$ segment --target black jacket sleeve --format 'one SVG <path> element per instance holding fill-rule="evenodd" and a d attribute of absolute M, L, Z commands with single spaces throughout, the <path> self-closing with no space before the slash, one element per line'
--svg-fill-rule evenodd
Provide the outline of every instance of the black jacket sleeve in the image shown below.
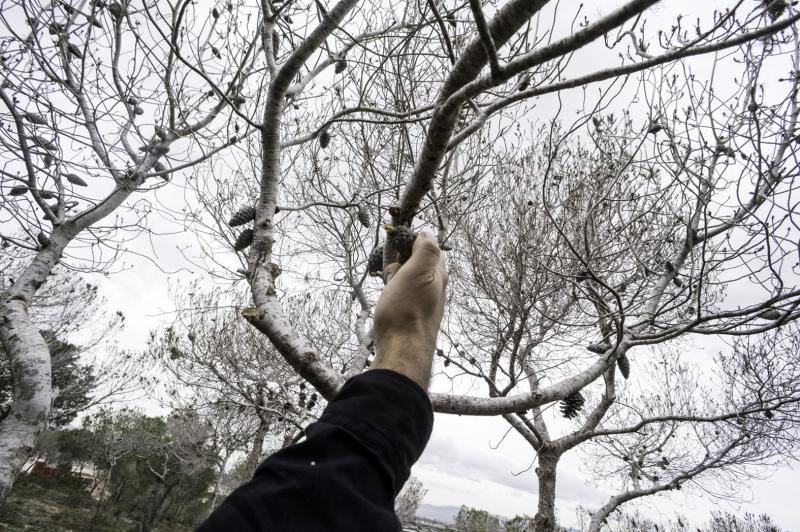
<path fill-rule="evenodd" d="M 318 421 L 307 427 L 305 440 L 275 453 L 260 465 L 253 478 L 230 495 L 197 530 L 204 532 L 217 531 L 371 531 L 399 531 L 401 527 L 394 511 L 394 500 L 428 441 L 432 429 L 433 415 L 431 404 L 425 391 L 407 377 L 388 370 L 370 370 L 349 380 L 327 407 Z"/>

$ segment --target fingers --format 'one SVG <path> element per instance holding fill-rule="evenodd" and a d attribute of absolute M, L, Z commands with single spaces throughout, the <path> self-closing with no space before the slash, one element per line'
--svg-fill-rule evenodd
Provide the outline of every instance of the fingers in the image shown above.
<path fill-rule="evenodd" d="M 422 272 L 437 269 L 441 271 L 445 284 L 447 281 L 447 273 L 444 256 L 433 233 L 427 229 L 423 229 L 418 234 L 413 244 L 411 257 L 403 266 L 404 270 L 411 271 Z M 385 268 L 383 272 L 384 283 L 388 284 L 391 279 L 396 275 L 401 266 L 399 263 L 392 263 Z"/>
<path fill-rule="evenodd" d="M 440 266 L 442 254 L 435 237 L 429 230 L 424 229 L 418 233 L 413 245 L 411 258 L 406 262 L 413 268 L 423 270 L 434 269 Z"/>

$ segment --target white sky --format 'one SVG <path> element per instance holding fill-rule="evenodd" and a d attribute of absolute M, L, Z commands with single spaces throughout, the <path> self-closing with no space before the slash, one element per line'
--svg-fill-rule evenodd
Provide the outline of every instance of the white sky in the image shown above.
<path fill-rule="evenodd" d="M 425 500 L 428 504 L 457 506 L 465 504 L 507 516 L 524 513 L 534 515 L 536 507 L 536 478 L 532 468 L 516 476 L 512 474 L 529 468 L 533 457 L 531 447 L 512 431 L 497 449 L 492 448 L 508 430 L 507 424 L 501 418 L 476 418 L 437 414 L 430 444 L 413 471 L 429 491 Z M 182 234 L 182 227 L 158 223 L 161 232 L 179 231 L 178 235 L 154 239 L 154 249 L 145 241 L 132 242 L 130 248 L 152 257 L 152 261 L 133 254 L 126 255 L 118 265 L 124 267 L 123 271 L 107 277 L 95 275 L 91 279 L 98 283 L 112 310 L 122 309 L 128 318 L 126 327 L 118 339 L 122 347 L 139 350 L 144 347 L 149 331 L 171 320 L 172 302 L 168 293 L 170 282 L 189 279 L 195 273 L 178 249 L 195 245 L 190 235 Z M 750 502 L 741 506 L 723 506 L 719 508 L 738 512 L 768 513 L 784 528 L 800 530 L 800 512 L 796 510 L 797 488 L 800 484 L 800 471 L 784 468 L 774 472 L 762 471 L 770 478 L 753 482 L 749 495 Z M 599 506 L 609 494 L 593 487 L 582 470 L 579 452 L 573 451 L 565 456 L 559 466 L 557 490 L 559 517 L 563 525 L 576 525 L 574 508 L 580 504 L 591 508 Z M 673 494 L 648 498 L 646 513 L 653 517 L 660 513 L 670 517 L 675 510 L 699 522 L 706 520 L 715 504 L 695 492 Z M 714 7 L 730 5 L 731 1 L 713 0 L 671 0 L 656 9 L 654 19 L 670 20 L 676 12 L 695 13 L 701 4 L 703 13 L 709 13 Z M 179 191 L 166 189 L 156 193 L 165 204 L 180 208 L 183 197 Z M 589 48 L 576 58 L 573 68 L 594 64 L 593 51 Z M 722 348 L 711 340 L 696 348 L 711 354 Z M 604 13 L 622 2 L 599 2 Z M 433 390 L 450 383 L 434 380 Z M 178 273 L 164 273 L 153 262 Z M 573 91 L 570 96 L 577 98 L 580 91 Z"/>

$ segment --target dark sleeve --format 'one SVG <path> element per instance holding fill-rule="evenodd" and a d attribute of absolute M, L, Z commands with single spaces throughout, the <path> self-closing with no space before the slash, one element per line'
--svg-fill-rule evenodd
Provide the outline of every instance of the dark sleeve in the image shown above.
<path fill-rule="evenodd" d="M 425 391 L 407 377 L 389 370 L 370 370 L 349 380 L 327 407 L 318 421 L 307 428 L 305 440 L 275 453 L 260 465 L 251 481 L 238 488 L 199 527 L 198 531 L 368 531 L 373 532 L 402 530 L 394 511 L 394 500 L 428 441 L 432 429 L 433 415 L 431 404 Z"/>

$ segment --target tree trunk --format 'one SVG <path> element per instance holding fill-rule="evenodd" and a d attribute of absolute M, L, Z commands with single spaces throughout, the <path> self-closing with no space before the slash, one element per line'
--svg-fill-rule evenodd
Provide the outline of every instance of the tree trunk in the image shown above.
<path fill-rule="evenodd" d="M 208 515 L 212 513 L 215 508 L 221 485 L 223 477 L 225 473 L 225 469 L 230 456 L 230 452 L 226 452 L 222 461 L 220 465 L 220 470 L 217 476 L 214 486 L 211 499 L 209 500 Z"/>
<path fill-rule="evenodd" d="M 0 297 L 0 339 L 9 358 L 13 387 L 13 400 L 9 413 L 0 424 L 0 506 L 5 501 L 11 490 L 14 480 L 32 451 L 39 435 L 45 427 L 51 403 L 51 367 L 50 354 L 46 343 L 39 332 L 30 321 L 28 314 L 28 301 L 11 293 L 3 293 Z"/>
<path fill-rule="evenodd" d="M 174 485 L 170 486 L 166 486 L 159 482 L 156 487 L 151 490 L 151 494 L 148 498 L 148 502 L 142 522 L 140 524 L 140 532 L 150 532 L 153 528 L 159 511 L 168 496 L 174 487 Z"/>
<path fill-rule="evenodd" d="M 7 416 L 0 423 L 0 506 L 8 496 L 15 479 L 34 447 L 39 435 L 45 427 L 52 400 L 52 386 L 50 353 L 45 341 L 30 319 L 28 312 L 34 296 L 60 259 L 66 245 L 77 232 L 72 224 L 64 223 L 50 235 L 50 244 L 39 251 L 35 257 L 10 288 L 0 292 L 0 341 L 8 357 L 13 387 L 12 404 Z"/>
<path fill-rule="evenodd" d="M 556 522 L 555 514 L 556 472 L 558 462 L 560 455 L 554 451 L 545 447 L 538 452 L 539 465 L 536 470 L 539 491 L 537 512 L 534 521 L 534 530 L 537 532 L 549 532 L 555 530 Z"/>
<path fill-rule="evenodd" d="M 252 478 L 261 459 L 264 441 L 271 425 L 271 418 L 267 417 L 259 417 L 259 426 L 255 433 L 252 447 L 246 458 L 246 466 L 245 471 L 248 479 Z"/>

